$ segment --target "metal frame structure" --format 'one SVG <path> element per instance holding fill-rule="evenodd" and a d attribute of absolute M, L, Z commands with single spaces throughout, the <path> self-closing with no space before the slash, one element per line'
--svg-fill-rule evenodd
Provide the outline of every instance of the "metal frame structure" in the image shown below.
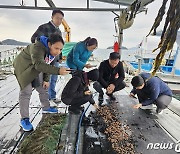
<path fill-rule="evenodd" d="M 123 10 L 117 7 L 118 8 L 94 8 L 90 7 L 90 0 L 86 0 L 86 7 L 69 7 L 71 8 L 65 7 L 56 7 L 54 4 L 53 0 L 45 0 L 50 7 L 42 7 L 38 6 L 37 1 L 38 0 L 34 0 L 34 6 L 25 6 L 23 0 L 22 0 L 21 5 L 17 6 L 19 5 L 0 5 L 0 8 L 15 9 L 25 9 L 40 10 L 53 10 L 54 8 L 59 9 L 63 11 L 119 11 Z M 103 1 L 106 2 L 106 1 L 107 0 Z M 97 0 L 92 0 L 95 1 Z M 127 6 L 126 4 L 125 6 Z M 122 4 L 123 6 L 123 3 Z"/>
<path fill-rule="evenodd" d="M 114 8 L 70 8 L 60 7 L 56 7 L 56 9 L 59 9 L 63 11 L 120 11 L 124 9 Z M 16 6 L 4 5 L 0 5 L 0 8 L 15 9 L 20 9 L 35 10 L 52 10 L 55 8 L 51 7 L 43 7 L 27 6 Z"/>
<path fill-rule="evenodd" d="M 20 6 L 4 5 L 0 5 L 0 8 L 17 9 L 24 9 L 41 10 L 53 10 L 54 8 L 59 9 L 63 11 L 107 11 L 111 12 L 110 11 L 114 12 L 117 11 L 119 12 L 125 9 L 129 10 L 132 3 L 136 2 L 135 1 L 139 3 L 141 6 L 139 10 L 139 12 L 146 11 L 144 8 L 144 6 L 153 1 L 155 0 L 91 0 L 93 1 L 106 3 L 118 5 L 117 6 L 116 8 L 94 8 L 90 7 L 90 0 L 86 0 L 86 7 L 80 7 L 82 8 L 77 7 L 71 8 L 60 7 L 56 7 L 53 1 L 54 0 L 45 0 L 49 6 L 50 7 L 39 7 L 37 3 L 37 0 L 34 0 L 34 6 L 25 6 L 24 4 L 24 0 L 21 0 L 21 2 Z M 71 34 L 70 28 L 64 18 L 62 22 L 62 23 L 64 27 L 65 31 L 66 33 L 67 31 L 66 38 L 66 42 L 69 42 L 70 40 L 70 32 Z M 118 41 L 121 49 L 123 35 L 123 29 L 122 29 L 119 27 Z M 123 8 L 121 7 L 122 5 L 123 7 Z M 119 51 L 120 53 L 120 50 Z"/>

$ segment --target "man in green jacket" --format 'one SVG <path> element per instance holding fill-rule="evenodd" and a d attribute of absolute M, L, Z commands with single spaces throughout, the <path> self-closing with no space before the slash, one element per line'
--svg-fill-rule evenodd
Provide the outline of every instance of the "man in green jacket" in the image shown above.
<path fill-rule="evenodd" d="M 54 58 L 60 54 L 64 44 L 64 42 L 62 38 L 59 34 L 53 34 L 48 38 L 44 36 L 41 36 L 37 42 L 29 45 L 18 55 L 14 61 L 13 65 L 15 69 L 14 72 L 18 82 L 20 86 L 19 103 L 21 118 L 21 127 L 22 127 L 24 131 L 29 131 L 33 130 L 33 126 L 29 120 L 29 105 L 30 99 L 32 92 L 32 88 L 35 88 L 39 93 L 40 100 L 42 105 L 42 112 L 45 113 L 57 113 L 58 111 L 57 109 L 50 107 L 50 104 L 48 98 L 48 94 L 47 89 L 49 85 L 49 74 L 63 75 L 68 74 L 69 71 L 65 68 L 62 67 L 60 68 L 50 65 L 54 59 Z"/>
<path fill-rule="evenodd" d="M 31 42 L 34 43 L 41 37 L 39 36 L 44 36 L 49 37 L 50 35 L 55 33 L 61 35 L 62 37 L 62 34 L 59 28 L 59 27 L 61 24 L 64 17 L 64 13 L 60 10 L 58 9 L 54 9 L 52 13 L 52 20 L 47 23 L 40 25 L 36 31 L 32 36 L 31 38 Z M 50 84 L 48 89 L 49 99 L 52 102 L 59 103 L 61 101 L 56 95 L 56 89 L 55 91 L 56 84 L 58 77 L 58 75 L 51 75 L 50 77 L 49 84 Z M 55 57 L 53 64 L 55 65 L 53 66 L 59 67 L 60 65 L 60 61 L 62 58 L 62 52 L 60 55 Z"/>

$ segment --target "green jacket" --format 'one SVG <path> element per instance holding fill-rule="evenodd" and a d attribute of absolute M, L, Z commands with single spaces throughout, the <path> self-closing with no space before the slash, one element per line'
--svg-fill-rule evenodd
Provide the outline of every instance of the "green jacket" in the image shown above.
<path fill-rule="evenodd" d="M 44 59 L 46 54 L 48 51 L 48 50 L 41 42 L 37 42 L 29 45 L 24 49 L 21 52 L 15 59 L 13 65 L 15 69 L 14 72 L 20 86 L 21 90 L 27 86 L 30 83 L 37 77 L 38 77 L 39 73 L 44 73 L 43 78 L 44 81 L 48 82 L 49 80 L 49 75 L 52 74 L 58 75 L 59 73 L 59 68 L 56 67 L 45 63 Z"/>

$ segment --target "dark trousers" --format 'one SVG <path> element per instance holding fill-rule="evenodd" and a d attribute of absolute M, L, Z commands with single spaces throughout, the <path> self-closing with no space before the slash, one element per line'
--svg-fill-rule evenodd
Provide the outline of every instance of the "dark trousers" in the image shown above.
<path fill-rule="evenodd" d="M 156 104 L 157 108 L 162 109 L 168 108 L 166 107 L 171 103 L 172 97 L 170 96 L 164 95 L 159 96 L 155 101 L 155 106 Z"/>
<path fill-rule="evenodd" d="M 159 108 L 162 109 L 164 109 L 171 103 L 172 97 L 167 95 L 162 95 L 158 97 L 153 103 L 154 104 Z M 149 98 L 146 94 L 142 93 L 141 90 L 136 90 L 137 95 L 140 102 L 140 103 L 144 101 L 142 100 L 145 100 Z M 146 104 L 149 105 L 151 104 Z"/>
<path fill-rule="evenodd" d="M 86 96 L 78 98 L 74 98 L 69 105 L 71 105 L 71 107 L 76 108 L 77 106 L 77 108 L 86 103 L 92 99 L 92 95 L 86 95 Z"/>
<path fill-rule="evenodd" d="M 93 87 L 99 94 L 103 95 L 104 93 L 102 89 L 103 88 L 104 88 L 97 80 L 95 83 L 94 81 Z M 124 89 L 126 85 L 124 81 L 122 81 L 119 85 L 115 86 L 115 88 L 113 92 L 113 93 L 120 90 Z"/>

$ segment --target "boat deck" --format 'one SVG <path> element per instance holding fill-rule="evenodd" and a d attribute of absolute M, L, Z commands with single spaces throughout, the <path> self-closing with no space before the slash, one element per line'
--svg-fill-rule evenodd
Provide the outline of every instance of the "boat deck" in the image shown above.
<path fill-rule="evenodd" d="M 141 110 L 136 110 L 131 107 L 138 101 L 135 99 L 131 99 L 128 95 L 132 87 L 126 87 L 124 90 L 120 91 L 115 94 L 119 102 L 117 105 L 120 115 L 120 120 L 125 121 L 129 125 L 133 132 L 138 144 L 137 151 L 148 154 L 148 152 L 151 153 L 158 154 L 167 152 L 167 154 L 175 153 L 174 149 L 166 151 L 162 150 L 146 150 L 148 143 L 171 143 L 175 143 L 180 140 L 180 101 L 173 98 L 172 102 L 162 115 L 149 115 Z M 19 125 L 20 119 L 18 99 L 19 91 L 19 86 L 14 75 L 9 75 L 6 80 L 1 80 L 0 83 L 0 153 L 15 153 L 17 149 L 19 144 L 28 133 L 23 132 Z M 42 117 L 41 110 L 41 106 L 39 100 L 37 91 L 33 91 L 33 95 L 30 102 L 30 118 L 34 127 L 36 127 L 40 121 Z M 59 79 L 57 88 L 59 97 L 63 87 L 67 81 L 68 77 L 64 77 Z M 67 107 L 62 103 L 58 104 L 59 112 L 67 112 Z M 97 98 L 94 99 L 97 100 Z"/>
<path fill-rule="evenodd" d="M 15 77 L 16 76 L 10 75 L 12 76 L 8 76 L 6 80 L 1 80 L 0 83 L 0 153 L 15 153 L 19 144 L 24 137 L 29 134 L 23 131 L 19 125 L 20 121 L 19 105 L 18 101 L 19 91 L 19 86 Z M 35 129 L 38 124 L 42 118 L 41 109 L 41 105 L 39 100 L 38 93 L 34 90 L 31 98 L 29 112 L 30 110 L 30 119 Z M 57 85 L 58 95 L 60 95 L 63 86 L 65 81 L 64 79 L 59 79 L 58 86 Z M 59 112 L 63 113 L 67 112 L 67 107 L 62 104 L 58 106 L 59 110 Z"/>

